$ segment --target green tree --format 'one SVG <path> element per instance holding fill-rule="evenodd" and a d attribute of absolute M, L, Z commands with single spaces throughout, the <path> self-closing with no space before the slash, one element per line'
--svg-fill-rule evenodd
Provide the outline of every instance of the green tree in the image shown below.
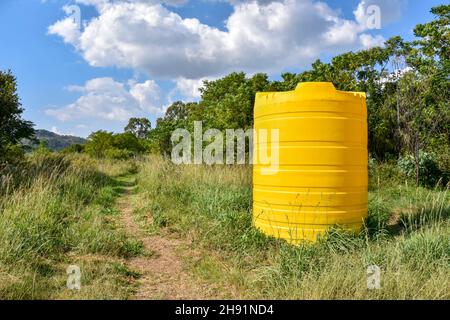
<path fill-rule="evenodd" d="M 431 9 L 436 18 L 428 23 L 417 25 L 414 31 L 417 40 L 408 42 L 398 36 L 388 39 L 383 46 L 355 52 L 348 52 L 335 57 L 328 63 L 318 60 L 313 63 L 310 69 L 300 73 L 283 73 L 279 81 L 269 81 L 266 74 L 257 74 L 249 79 L 243 72 L 233 73 L 213 81 L 205 81 L 201 93 L 201 100 L 197 103 L 175 102 L 168 110 L 164 118 L 158 119 L 156 127 L 149 135 L 149 140 L 154 149 L 164 153 L 170 152 L 170 135 L 175 128 L 184 128 L 192 131 L 194 121 L 203 121 L 203 129 L 216 128 L 221 130 L 229 128 L 240 128 L 247 129 L 253 126 L 253 112 L 255 93 L 261 91 L 282 91 L 293 90 L 299 82 L 312 81 L 331 81 L 338 90 L 367 92 L 369 153 L 378 160 L 395 159 L 408 153 L 416 159 L 421 149 L 429 153 L 432 149 L 439 150 L 438 156 L 442 168 L 450 171 L 450 98 L 449 27 L 450 5 L 443 5 Z"/>
<path fill-rule="evenodd" d="M 21 117 L 23 111 L 17 91 L 17 86 L 16 79 L 10 71 L 6 72 L 0 71 L 0 161 L 12 161 L 8 155 L 12 149 L 15 155 L 19 155 L 18 149 L 14 146 L 19 144 L 21 139 L 32 139 L 34 135 L 34 131 L 32 122 L 23 120 Z"/>
<path fill-rule="evenodd" d="M 145 151 L 144 145 L 143 144 L 140 139 L 130 132 L 126 132 L 124 133 L 116 134 L 113 136 L 113 140 L 112 144 L 114 148 L 120 149 L 123 150 L 127 150 L 135 154 L 141 153 Z"/>
<path fill-rule="evenodd" d="M 149 147 L 151 152 L 161 154 L 166 156 L 170 155 L 171 150 L 172 146 L 171 139 L 171 135 L 174 130 L 178 128 L 182 128 L 181 124 L 177 125 L 177 121 L 170 121 L 163 118 L 158 118 L 156 124 L 157 122 L 156 128 L 151 131 L 149 135 Z"/>
<path fill-rule="evenodd" d="M 100 130 L 91 134 L 88 138 L 83 150 L 92 157 L 104 158 L 126 159 L 139 154 L 145 152 L 145 140 L 140 139 L 130 132 L 115 134 L 114 133 Z"/>
<path fill-rule="evenodd" d="M 164 120 L 169 121 L 178 121 L 187 120 L 189 115 L 189 104 L 187 104 L 181 101 L 177 101 L 170 105 L 167 109 L 164 118 Z"/>
<path fill-rule="evenodd" d="M 202 120 L 204 116 L 200 106 L 196 103 L 185 103 L 181 101 L 176 101 L 170 106 L 168 108 L 163 118 L 158 118 L 156 122 L 156 128 L 151 131 L 149 135 L 149 147 L 151 152 L 165 155 L 169 155 L 172 147 L 171 138 L 172 133 L 175 129 L 180 128 L 188 129 L 192 127 L 193 121 Z"/>
<path fill-rule="evenodd" d="M 106 150 L 110 149 L 114 147 L 114 136 L 112 132 L 102 131 L 104 130 L 100 130 L 90 134 L 85 145 L 85 152 L 90 155 L 94 157 L 105 157 Z"/>
<path fill-rule="evenodd" d="M 38 146 L 34 151 L 34 153 L 38 154 L 42 154 L 43 155 L 48 154 L 52 152 L 48 147 L 48 141 L 46 140 L 39 140 L 39 142 Z"/>
<path fill-rule="evenodd" d="M 204 87 L 200 90 L 202 94 L 200 104 L 202 106 L 204 114 L 204 128 L 212 127 L 223 130 L 228 128 L 232 129 L 237 128 L 247 129 L 253 127 L 253 109 L 256 92 L 265 91 L 269 86 L 268 78 L 266 74 L 257 74 L 248 79 L 244 72 L 232 73 L 224 78 L 213 81 L 205 81 Z"/>
<path fill-rule="evenodd" d="M 137 138 L 142 139 L 146 138 L 151 129 L 151 121 L 146 118 L 131 118 L 128 123 L 126 127 L 124 129 L 125 132 L 128 132 L 134 134 Z"/>

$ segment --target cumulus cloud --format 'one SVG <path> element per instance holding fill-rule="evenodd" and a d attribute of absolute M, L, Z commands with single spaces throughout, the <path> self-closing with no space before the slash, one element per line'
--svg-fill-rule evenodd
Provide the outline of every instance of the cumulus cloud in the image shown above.
<path fill-rule="evenodd" d="M 70 86 L 66 88 L 69 91 L 78 92 L 82 95 L 75 102 L 58 108 L 47 109 L 45 113 L 56 118 L 61 121 L 66 121 L 83 118 L 95 118 L 108 120 L 125 121 L 133 116 L 142 115 L 153 114 L 157 115 L 163 112 L 159 86 L 153 80 L 148 80 L 142 83 L 138 83 L 135 81 L 129 81 L 126 83 L 117 82 L 111 78 L 97 78 L 88 81 L 82 86 Z"/>
<path fill-rule="evenodd" d="M 74 136 L 76 135 L 72 132 L 67 133 L 65 132 L 60 131 L 56 126 L 52 126 L 50 130 L 52 132 L 59 135 L 66 136 Z"/>
<path fill-rule="evenodd" d="M 112 66 L 127 68 L 145 72 L 153 78 L 180 79 L 196 79 L 219 76 L 235 70 L 242 70 L 248 72 L 279 72 L 290 67 L 304 67 L 323 53 L 352 50 L 380 44 L 384 39 L 379 35 L 370 35 L 361 17 L 364 12 L 355 10 L 355 20 L 343 19 L 338 12 L 322 2 L 313 0 L 243 1 L 232 1 L 234 11 L 227 19 L 224 30 L 201 23 L 198 19 L 180 17 L 158 1 L 146 0 L 77 0 L 78 3 L 94 5 L 98 12 L 98 16 L 87 23 L 82 31 L 76 32 L 66 18 L 49 27 L 49 32 L 61 36 L 65 42 L 70 43 L 79 51 L 90 65 L 99 67 Z M 187 82 L 179 81 L 180 89 L 186 91 Z M 368 0 L 360 4 L 359 9 L 376 0 Z"/>
<path fill-rule="evenodd" d="M 201 95 L 200 90 L 203 86 L 203 82 L 206 80 L 214 80 L 211 78 L 191 79 L 183 78 L 179 78 L 175 81 L 176 85 L 174 91 L 181 93 L 188 101 L 197 100 L 199 99 Z"/>
<path fill-rule="evenodd" d="M 63 38 L 64 42 L 74 45 L 76 47 L 78 47 L 79 41 L 81 34 L 80 26 L 77 24 L 76 20 L 72 17 L 68 17 L 58 21 L 52 25 L 48 29 L 48 33 L 54 35 L 58 35 Z M 67 15 L 72 14 L 70 6 L 64 6 L 63 9 Z"/>

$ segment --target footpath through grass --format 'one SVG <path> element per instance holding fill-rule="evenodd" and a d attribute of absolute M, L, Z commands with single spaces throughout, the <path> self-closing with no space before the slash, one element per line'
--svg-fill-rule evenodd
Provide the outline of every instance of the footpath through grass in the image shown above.
<path fill-rule="evenodd" d="M 132 292 L 131 280 L 136 276 L 126 268 L 126 259 L 142 253 L 142 244 L 126 235 L 120 224 L 115 202 L 127 184 L 126 176 L 136 173 L 136 166 L 131 162 L 96 161 L 83 156 L 63 157 L 58 155 L 32 156 L 27 164 L 17 167 L 3 168 L 0 177 L 0 299 L 62 299 L 66 298 L 87 299 L 126 299 Z M 66 286 L 67 277 L 66 268 L 70 265 L 78 265 L 81 270 L 81 291 L 69 291 Z"/>
<path fill-rule="evenodd" d="M 371 174 L 369 217 L 365 230 L 358 236 L 351 236 L 337 230 L 331 231 L 328 240 L 312 245 L 291 246 L 282 241 L 266 238 L 251 226 L 251 168 L 239 166 L 177 166 L 159 158 L 154 158 L 140 164 L 138 184 L 142 207 L 137 214 L 142 216 L 142 222 L 150 211 L 153 216 L 153 223 L 148 229 L 160 227 L 193 239 L 194 244 L 201 253 L 200 259 L 186 261 L 194 275 L 212 283 L 232 288 L 235 293 L 231 298 L 332 299 L 450 299 L 450 199 L 448 190 L 430 190 L 413 186 L 380 170 Z M 381 267 L 381 290 L 371 290 L 367 288 L 367 268 L 370 264 Z"/>
<path fill-rule="evenodd" d="M 290 246 L 284 242 L 266 237 L 251 226 L 251 169 L 243 166 L 177 166 L 157 156 L 137 162 L 123 161 L 93 160 L 85 156 L 35 155 L 29 159 L 26 165 L 1 168 L 0 183 L 0 299 L 125 299 L 135 296 L 138 273 L 129 269 L 130 258 L 144 255 L 143 243 L 125 231 L 116 200 L 138 179 L 133 198 L 138 205 L 132 212 L 135 220 L 147 235 L 170 232 L 177 233 L 177 237 L 193 243 L 195 255 L 186 254 L 184 263 L 193 278 L 209 284 L 227 298 L 336 299 L 450 299 L 450 198 L 448 189 L 433 189 L 417 188 L 394 174 L 392 168 L 378 167 L 371 171 L 367 227 L 359 236 L 352 236 L 333 229 L 325 241 L 312 245 Z M 71 264 L 81 268 L 81 291 L 68 291 L 66 269 Z M 367 266 L 375 264 L 381 268 L 381 290 L 367 290 Z"/>

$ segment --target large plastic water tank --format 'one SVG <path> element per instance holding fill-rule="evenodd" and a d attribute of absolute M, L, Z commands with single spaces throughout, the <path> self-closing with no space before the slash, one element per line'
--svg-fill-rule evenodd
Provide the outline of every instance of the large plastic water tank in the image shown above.
<path fill-rule="evenodd" d="M 253 215 L 254 225 L 266 234 L 285 239 L 291 243 L 297 243 L 303 240 L 315 241 L 326 233 L 331 226 L 338 226 L 345 229 L 356 231 L 360 230 L 367 215 L 368 160 L 367 141 L 367 111 L 364 93 L 337 91 L 331 82 L 307 82 L 300 83 L 294 91 L 257 93 L 254 112 L 254 127 L 255 131 L 253 179 Z M 276 170 L 264 171 L 274 163 L 260 164 L 258 160 L 262 142 L 258 140 L 258 133 L 262 129 L 267 129 L 270 144 L 271 129 L 279 129 L 279 164 Z M 270 145 L 261 151 L 271 150 Z"/>

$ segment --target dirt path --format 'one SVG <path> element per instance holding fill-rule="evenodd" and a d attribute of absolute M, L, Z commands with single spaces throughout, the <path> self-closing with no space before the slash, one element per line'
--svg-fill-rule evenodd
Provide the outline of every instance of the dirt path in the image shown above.
<path fill-rule="evenodd" d="M 123 225 L 127 233 L 142 241 L 147 255 L 133 258 L 128 261 L 128 265 L 131 270 L 138 272 L 142 275 L 137 281 L 138 289 L 133 299 L 204 299 L 213 298 L 212 292 L 212 288 L 205 284 L 195 280 L 193 276 L 188 273 L 183 266 L 183 262 L 180 256 L 180 249 L 190 250 L 189 243 L 166 235 L 147 235 L 135 221 L 133 214 L 133 209 L 136 202 L 135 196 L 133 193 L 134 186 L 126 186 L 123 195 L 118 201 L 118 209 L 120 210 Z M 192 254 L 190 251 L 185 254 Z"/>

